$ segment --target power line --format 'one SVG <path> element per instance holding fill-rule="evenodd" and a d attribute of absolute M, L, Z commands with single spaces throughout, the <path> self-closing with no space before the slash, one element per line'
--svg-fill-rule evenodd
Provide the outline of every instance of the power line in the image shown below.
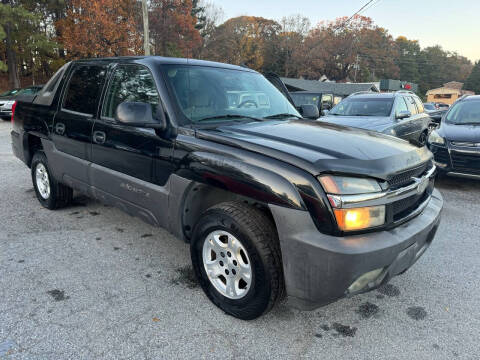
<path fill-rule="evenodd" d="M 344 22 L 337 28 L 344 28 L 355 16 L 360 14 L 360 13 L 368 8 L 369 8 L 376 4 L 373 2 L 377 1 L 377 3 L 381 0 L 370 0 L 365 4 L 357 11 Z M 370 7 L 367 6 L 371 5 L 370 6 Z"/>
<path fill-rule="evenodd" d="M 381 0 L 376 0 L 378 1 L 374 2 L 369 6 L 362 11 L 363 12 L 364 12 L 372 8 L 379 3 L 380 3 Z"/>

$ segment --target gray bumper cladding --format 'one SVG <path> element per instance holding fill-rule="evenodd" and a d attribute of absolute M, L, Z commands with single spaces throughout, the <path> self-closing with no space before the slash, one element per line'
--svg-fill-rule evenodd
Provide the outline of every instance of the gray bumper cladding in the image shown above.
<path fill-rule="evenodd" d="M 348 289 L 359 277 L 368 272 L 378 269 L 383 269 L 377 281 L 369 284 L 359 292 L 370 290 L 412 266 L 425 251 L 434 237 L 440 221 L 443 199 L 438 190 L 434 190 L 430 202 L 421 214 L 409 221 L 391 230 L 343 237 L 336 237 L 320 233 L 315 226 L 308 212 L 290 209 L 277 206 L 270 206 L 277 226 L 281 247 L 286 289 L 290 305 L 302 309 L 313 309 L 352 294 Z"/>

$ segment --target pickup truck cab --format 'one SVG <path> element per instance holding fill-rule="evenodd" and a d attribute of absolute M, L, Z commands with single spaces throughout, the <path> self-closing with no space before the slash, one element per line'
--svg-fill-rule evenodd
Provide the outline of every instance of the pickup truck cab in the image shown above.
<path fill-rule="evenodd" d="M 438 228 L 443 201 L 438 191 L 434 189 L 435 167 L 428 149 L 415 147 L 402 140 L 383 134 L 304 119 L 282 93 L 259 73 L 242 67 L 203 61 L 154 57 L 131 57 L 74 61 L 62 67 L 35 97 L 17 99 L 11 135 L 14 154 L 30 167 L 34 189 L 41 205 L 52 210 L 69 205 L 74 190 L 117 207 L 154 225 L 163 227 L 190 244 L 192 264 L 200 284 L 210 300 L 226 312 L 241 319 L 252 319 L 264 314 L 285 296 L 291 305 L 303 309 L 313 309 L 341 298 L 374 289 L 412 266 L 430 245 Z"/>

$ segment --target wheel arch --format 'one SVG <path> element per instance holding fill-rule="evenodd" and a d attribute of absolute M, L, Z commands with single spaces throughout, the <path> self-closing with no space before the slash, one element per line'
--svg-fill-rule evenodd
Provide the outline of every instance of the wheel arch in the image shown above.
<path fill-rule="evenodd" d="M 24 142 L 24 154 L 25 162 L 29 168 L 30 167 L 31 167 L 32 160 L 35 153 L 40 150 L 43 150 L 42 138 L 44 138 L 44 136 L 40 136 L 39 134 L 31 133 L 25 133 Z"/>
<path fill-rule="evenodd" d="M 268 204 L 248 197 L 225 190 L 219 187 L 214 186 L 197 182 L 192 182 L 186 189 L 180 209 L 181 228 L 185 241 L 189 242 L 193 234 L 194 227 L 204 212 L 210 208 L 216 205 L 227 202 L 240 202 L 259 209 L 271 220 L 276 229 L 276 225 L 274 219 Z"/>

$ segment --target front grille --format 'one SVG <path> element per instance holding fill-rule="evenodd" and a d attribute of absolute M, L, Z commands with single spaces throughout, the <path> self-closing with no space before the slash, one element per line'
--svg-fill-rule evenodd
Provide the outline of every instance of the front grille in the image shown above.
<path fill-rule="evenodd" d="M 443 164 L 449 164 L 450 162 L 448 150 L 445 148 L 437 148 L 434 154 L 435 161 L 436 161 Z"/>
<path fill-rule="evenodd" d="M 390 189 L 395 189 L 406 186 L 413 183 L 412 177 L 421 177 L 425 172 L 431 168 L 432 164 L 429 162 L 423 164 L 418 167 L 405 171 L 392 177 L 388 182 Z"/>
<path fill-rule="evenodd" d="M 408 216 L 414 211 L 430 196 L 433 189 L 433 182 L 430 187 L 423 193 L 418 195 L 414 195 L 404 199 L 395 202 L 391 204 L 391 207 L 393 215 L 393 220 L 396 221 L 400 220 Z"/>
<path fill-rule="evenodd" d="M 462 154 L 452 151 L 451 155 L 452 161 L 452 167 L 456 170 L 480 171 L 480 152 L 478 156 L 474 155 L 466 154 Z"/>

